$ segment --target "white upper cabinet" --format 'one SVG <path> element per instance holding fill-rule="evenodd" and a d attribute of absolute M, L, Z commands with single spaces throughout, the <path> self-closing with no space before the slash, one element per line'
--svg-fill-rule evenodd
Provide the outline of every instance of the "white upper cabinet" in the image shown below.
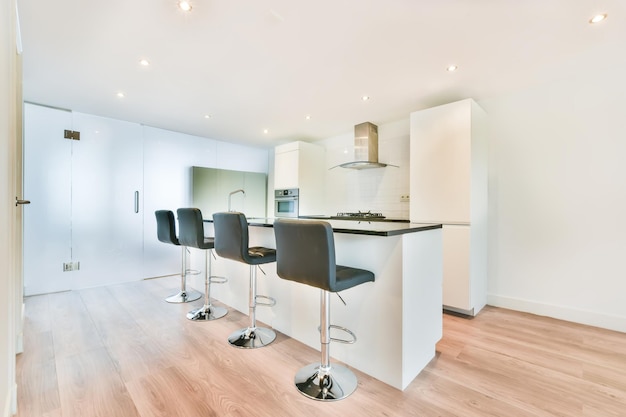
<path fill-rule="evenodd" d="M 312 215 L 323 214 L 325 198 L 324 190 L 325 170 L 325 150 L 322 146 L 300 141 L 296 141 L 288 144 L 277 146 L 275 150 L 274 185 L 274 189 L 299 188 L 299 215 Z"/>
<path fill-rule="evenodd" d="M 484 112 L 472 99 L 466 99 L 461 101 L 411 113 L 410 168 L 410 220 L 418 222 L 435 222 L 447 224 L 471 224 L 476 217 L 486 215 L 487 169 L 487 151 L 484 130 Z"/>
<path fill-rule="evenodd" d="M 280 146 L 275 148 L 275 165 L 274 188 L 278 189 L 299 188 L 299 164 L 300 152 L 299 147 L 294 146 L 294 144 L 287 144 L 291 146 L 283 146 L 282 151 Z"/>

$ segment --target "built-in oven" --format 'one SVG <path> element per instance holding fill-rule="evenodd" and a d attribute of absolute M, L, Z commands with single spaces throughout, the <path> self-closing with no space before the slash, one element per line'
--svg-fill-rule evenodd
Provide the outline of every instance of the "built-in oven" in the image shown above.
<path fill-rule="evenodd" d="M 275 205 L 274 216 L 278 217 L 297 218 L 299 214 L 299 189 L 294 188 L 292 189 L 279 189 L 275 190 Z"/>

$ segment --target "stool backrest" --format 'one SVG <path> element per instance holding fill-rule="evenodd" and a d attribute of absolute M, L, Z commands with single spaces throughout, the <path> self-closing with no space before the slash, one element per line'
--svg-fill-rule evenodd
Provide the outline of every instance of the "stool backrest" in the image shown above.
<path fill-rule="evenodd" d="M 329 223 L 322 221 L 308 221 L 284 219 L 275 220 L 273 225 L 276 239 L 277 269 L 278 276 L 284 279 L 302 283 L 329 291 L 336 291 L 335 285 L 336 279 L 336 264 L 333 231 Z"/>
<path fill-rule="evenodd" d="M 178 239 L 176 235 L 176 231 L 175 220 L 173 212 L 169 210 L 157 210 L 155 214 L 157 222 L 157 232 L 158 240 L 162 242 L 176 245 L 180 244 Z"/>
<path fill-rule="evenodd" d="M 179 236 L 178 238 L 181 245 L 189 247 L 200 248 L 205 248 L 204 228 L 201 210 L 194 208 L 179 208 L 177 211 L 179 226 Z"/>
<path fill-rule="evenodd" d="M 249 242 L 248 225 L 247 220 L 244 214 L 239 212 L 221 212 L 213 214 L 213 218 L 215 238 L 215 250 L 220 257 L 247 263 L 252 263 L 248 251 L 249 247 Z"/>

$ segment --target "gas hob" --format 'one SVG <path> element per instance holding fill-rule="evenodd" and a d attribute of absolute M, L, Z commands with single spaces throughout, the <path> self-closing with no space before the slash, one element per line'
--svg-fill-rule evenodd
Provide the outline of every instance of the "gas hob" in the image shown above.
<path fill-rule="evenodd" d="M 356 220 L 381 220 L 386 218 L 381 213 L 374 213 L 369 210 L 365 212 L 360 211 L 356 212 L 340 212 L 335 216 L 331 216 L 331 219 Z"/>

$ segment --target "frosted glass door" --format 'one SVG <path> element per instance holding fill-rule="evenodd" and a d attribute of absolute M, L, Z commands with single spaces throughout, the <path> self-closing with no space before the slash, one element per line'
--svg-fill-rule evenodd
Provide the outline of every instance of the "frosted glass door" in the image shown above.
<path fill-rule="evenodd" d="M 24 294 L 29 295 L 68 290 L 73 287 L 72 281 L 74 277 L 71 272 L 64 272 L 63 263 L 71 262 L 71 155 L 73 140 L 64 139 L 64 130 L 72 128 L 72 112 L 34 105 L 26 103 L 24 107 L 24 193 L 32 203 L 24 207 L 24 239 L 23 246 L 24 268 Z"/>
<path fill-rule="evenodd" d="M 72 219 L 73 249 L 73 260 L 80 262 L 80 270 L 76 272 L 76 285 L 81 288 L 142 279 L 143 215 L 142 205 L 143 189 L 142 127 L 137 124 L 73 112 L 75 130 L 81 131 L 81 139 L 73 144 Z"/>

